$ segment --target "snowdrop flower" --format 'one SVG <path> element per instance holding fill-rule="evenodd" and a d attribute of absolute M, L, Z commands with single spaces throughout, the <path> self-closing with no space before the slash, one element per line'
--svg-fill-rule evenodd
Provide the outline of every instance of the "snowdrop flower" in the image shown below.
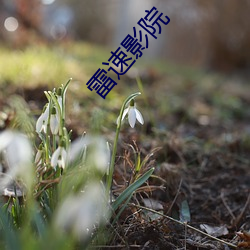
<path fill-rule="evenodd" d="M 107 143 L 102 137 L 98 137 L 90 136 L 86 135 L 85 137 L 79 138 L 72 143 L 69 149 L 68 158 L 68 162 L 71 163 L 73 162 L 80 157 L 81 157 L 82 161 L 86 161 L 88 166 L 93 166 L 100 171 L 104 173 L 106 172 L 109 166 L 110 162 L 110 150 L 108 146 L 107 147 Z M 86 154 L 86 149 L 88 152 L 87 156 Z"/>
<path fill-rule="evenodd" d="M 94 165 L 96 168 L 97 169 L 103 173 L 107 172 L 110 162 L 110 151 L 107 145 L 107 143 L 103 138 L 99 137 L 93 137 L 91 142 L 89 146 L 89 155 L 87 155 L 87 159 L 88 165 Z"/>
<path fill-rule="evenodd" d="M 56 97 L 61 110 L 62 112 L 62 87 L 58 88 Z"/>
<path fill-rule="evenodd" d="M 57 100 L 62 111 L 62 96 L 57 96 Z"/>
<path fill-rule="evenodd" d="M 38 119 L 36 125 L 36 132 L 39 133 L 43 131 L 45 134 L 47 131 L 47 127 L 49 116 L 49 104 L 47 104 L 44 109 L 42 114 L 41 115 Z"/>
<path fill-rule="evenodd" d="M 63 143 L 62 142 L 54 152 L 52 155 L 51 160 L 51 165 L 55 170 L 56 166 L 58 166 L 63 169 L 64 169 L 66 164 L 67 158 L 67 153 L 64 147 Z"/>
<path fill-rule="evenodd" d="M 137 120 L 142 124 L 144 124 L 144 120 L 141 113 L 140 112 L 135 106 L 134 100 L 133 98 L 130 102 L 130 103 L 129 107 L 125 109 L 123 114 L 122 119 L 123 120 L 128 113 L 128 120 L 131 127 L 134 128 L 136 120 Z"/>
<path fill-rule="evenodd" d="M 1 188 L 7 185 L 11 182 L 18 177 L 21 177 L 27 186 L 30 186 L 33 180 L 32 163 L 32 148 L 30 142 L 26 136 L 20 133 L 15 132 L 7 130 L 0 134 L 0 153 L 1 151 L 5 160 L 8 165 L 8 169 L 6 174 L 3 180 L 1 180 Z"/>
<path fill-rule="evenodd" d="M 56 213 L 54 226 L 62 232 L 67 233 L 72 233 L 77 239 L 81 240 L 85 240 L 90 237 L 95 227 L 96 226 L 101 223 L 105 223 L 107 219 L 109 211 L 108 207 L 108 203 L 104 200 L 105 193 L 101 184 L 97 182 L 94 182 L 89 184 L 81 194 L 68 196 L 63 202 Z"/>
<path fill-rule="evenodd" d="M 58 113 L 55 107 L 53 107 L 52 110 L 50 118 L 50 129 L 52 134 L 55 135 L 58 133 L 59 129 L 59 125 L 60 125 Z"/>
<path fill-rule="evenodd" d="M 43 147 L 42 143 L 40 144 L 35 157 L 35 164 L 38 164 L 38 166 L 41 162 L 43 151 Z"/>

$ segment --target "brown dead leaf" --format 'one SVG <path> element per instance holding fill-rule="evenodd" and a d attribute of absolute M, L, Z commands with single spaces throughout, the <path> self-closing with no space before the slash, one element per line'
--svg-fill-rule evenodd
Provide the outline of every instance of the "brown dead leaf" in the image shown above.
<path fill-rule="evenodd" d="M 243 240 L 242 242 L 238 243 L 238 247 L 243 248 L 249 248 L 250 250 L 250 232 L 242 231 L 244 232 L 237 232 L 237 235 L 241 238 L 239 239 Z"/>
<path fill-rule="evenodd" d="M 149 208 L 157 211 L 159 210 L 163 210 L 163 206 L 162 203 L 156 200 L 149 198 L 144 198 L 143 201 L 144 205 Z"/>
<path fill-rule="evenodd" d="M 227 235 L 228 234 L 228 230 L 226 226 L 225 225 L 219 226 L 211 226 L 206 224 L 202 224 L 201 223 L 200 228 L 210 235 L 217 237 L 224 235 Z"/>

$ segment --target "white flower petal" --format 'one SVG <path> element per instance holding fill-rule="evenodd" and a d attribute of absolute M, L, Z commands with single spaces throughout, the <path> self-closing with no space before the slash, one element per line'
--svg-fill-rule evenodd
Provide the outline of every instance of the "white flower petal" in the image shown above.
<path fill-rule="evenodd" d="M 5 150 L 4 158 L 8 165 L 8 169 L 5 178 L 1 179 L 0 188 L 4 188 L 12 181 L 18 177 L 22 177 L 23 180 L 28 188 L 33 180 L 32 162 L 32 158 L 33 154 L 32 149 L 30 142 L 26 136 L 22 134 L 15 132 L 9 131 L 5 131 L 0 134 L 0 151 Z M 3 138 L 6 141 L 2 141 Z"/>
<path fill-rule="evenodd" d="M 0 151 L 1 151 L 6 148 L 13 138 L 14 134 L 13 132 L 7 130 L 1 133 L 0 134 Z"/>
<path fill-rule="evenodd" d="M 67 153 L 65 149 L 63 147 L 61 150 L 61 155 L 62 157 L 65 161 L 66 163 L 67 157 Z"/>
<path fill-rule="evenodd" d="M 136 115 L 135 108 L 134 107 L 130 107 L 130 109 L 128 113 L 128 120 L 131 127 L 134 128 L 136 120 Z"/>
<path fill-rule="evenodd" d="M 66 164 L 67 158 L 67 153 L 65 149 L 63 148 L 62 147 L 61 154 L 61 163 L 60 167 L 64 169 Z"/>
<path fill-rule="evenodd" d="M 72 224 L 74 224 L 76 219 L 75 220 L 77 213 L 78 215 L 78 204 L 75 196 L 68 196 L 63 202 L 59 208 L 59 210 L 56 215 L 56 218 L 55 223 L 57 227 L 63 231 L 66 231 L 72 228 Z"/>
<path fill-rule="evenodd" d="M 41 131 L 43 131 L 46 135 L 47 131 L 47 125 L 48 125 L 46 121 L 44 121 L 42 127 L 41 126 Z"/>
<path fill-rule="evenodd" d="M 89 142 L 88 136 L 85 136 L 77 139 L 72 143 L 71 144 L 68 153 L 68 162 L 71 163 L 77 159 L 78 159 L 78 157 L 82 155 L 85 150 L 86 152 L 86 146 Z"/>
<path fill-rule="evenodd" d="M 42 131 L 42 127 L 44 122 L 44 113 L 42 113 L 40 117 L 38 119 L 36 123 L 36 132 L 39 133 Z"/>
<path fill-rule="evenodd" d="M 134 128 L 136 122 L 136 118 L 141 124 L 144 124 L 144 120 L 142 115 L 138 109 L 137 110 L 134 102 L 130 102 L 130 103 L 129 107 L 125 109 L 123 114 L 122 119 L 123 120 L 128 113 L 128 120 L 131 127 Z M 118 121 L 119 117 L 118 117 L 117 122 L 118 124 Z"/>
<path fill-rule="evenodd" d="M 130 108 L 126 108 L 123 113 L 122 120 L 124 119 Z"/>
<path fill-rule="evenodd" d="M 67 153 L 67 157 L 66 162 L 70 164 L 76 160 L 85 161 L 86 163 L 87 161 L 86 166 L 95 166 L 99 171 L 103 172 L 107 171 L 110 161 L 110 151 L 108 147 L 107 146 L 107 142 L 101 137 L 95 137 L 86 135 L 86 136 L 77 139 L 73 142 L 69 148 L 69 150 Z M 86 150 L 88 150 L 88 154 L 86 154 Z"/>
<path fill-rule="evenodd" d="M 64 169 L 65 167 L 65 162 L 63 158 L 59 159 L 58 160 L 58 164 L 59 168 L 60 168 Z"/>
<path fill-rule="evenodd" d="M 144 124 L 144 120 L 141 113 L 140 112 L 140 111 L 135 108 L 136 118 L 141 124 Z"/>
<path fill-rule="evenodd" d="M 51 160 L 51 165 L 54 169 L 56 167 L 58 163 L 58 159 L 61 153 L 61 147 L 59 146 L 54 152 L 52 155 Z"/>
<path fill-rule="evenodd" d="M 58 116 L 56 114 L 52 114 L 50 120 L 50 125 L 51 133 L 54 135 L 58 134 L 59 128 L 59 123 Z"/>
<path fill-rule="evenodd" d="M 94 138 L 93 143 L 94 146 L 93 151 L 93 158 L 91 157 L 93 159 L 94 159 L 95 166 L 102 172 L 106 172 L 108 167 L 109 167 L 110 157 L 110 153 L 107 147 L 107 145 L 106 141 L 101 138 Z"/>
<path fill-rule="evenodd" d="M 57 96 L 57 100 L 59 104 L 61 110 L 62 112 L 62 96 Z"/>
<path fill-rule="evenodd" d="M 124 119 L 129 110 L 129 108 L 126 108 L 123 113 L 121 121 Z M 116 124 L 118 124 L 120 116 L 119 115 L 116 121 Z"/>
<path fill-rule="evenodd" d="M 44 115 L 44 120 L 48 122 L 49 114 L 49 106 L 51 105 L 48 104 L 45 110 Z"/>
<path fill-rule="evenodd" d="M 109 214 L 108 204 L 104 199 L 104 191 L 100 183 L 95 182 L 88 185 L 80 195 L 71 195 L 66 198 L 61 205 L 57 211 L 54 222 L 57 229 L 62 232 L 67 233 L 71 233 L 78 239 L 84 240 L 90 237 L 96 225 L 102 222 L 106 221 Z"/>
<path fill-rule="evenodd" d="M 39 133 L 42 131 L 44 131 L 45 134 L 47 130 L 47 126 L 49 115 L 49 106 L 48 104 L 45 110 L 40 116 L 37 121 L 36 126 L 36 132 Z"/>
<path fill-rule="evenodd" d="M 37 164 L 40 160 L 42 156 L 42 152 L 44 152 L 42 150 L 38 150 L 35 157 L 35 163 Z"/>
<path fill-rule="evenodd" d="M 31 163 L 32 155 L 32 149 L 29 141 L 26 136 L 21 134 L 15 133 L 15 134 L 12 141 L 10 143 L 6 149 L 6 155 L 8 159 L 10 169 L 11 168 L 15 168 L 26 164 L 29 162 Z"/>
<path fill-rule="evenodd" d="M 54 169 L 58 165 L 59 167 L 64 169 L 66 164 L 67 158 L 67 153 L 65 149 L 61 146 L 59 146 L 53 154 L 51 158 L 51 165 Z"/>

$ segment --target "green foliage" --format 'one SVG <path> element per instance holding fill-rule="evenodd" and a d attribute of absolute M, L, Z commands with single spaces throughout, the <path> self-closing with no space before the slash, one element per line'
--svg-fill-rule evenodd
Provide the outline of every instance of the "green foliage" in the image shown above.
<path fill-rule="evenodd" d="M 115 140 L 111 160 L 110 155 L 109 143 L 99 136 L 93 136 L 85 135 L 75 141 L 71 142 L 71 131 L 66 130 L 65 123 L 66 93 L 70 80 L 66 84 L 45 93 L 48 101 L 36 123 L 36 135 L 34 131 L 34 124 L 28 119 L 30 114 L 24 102 L 19 98 L 13 97 L 13 105 L 18 113 L 11 126 L 25 133 L 34 144 L 39 144 L 36 148 L 36 155 L 30 163 L 20 155 L 14 165 L 8 167 L 15 170 L 8 173 L 15 182 L 14 183 L 7 181 L 8 185 L 14 185 L 14 191 L 17 186 L 23 190 L 23 197 L 11 197 L 7 203 L 3 203 L 0 210 L 0 229 L 1 233 L 0 242 L 1 247 L 9 250 L 58 249 L 72 250 L 77 249 L 85 249 L 91 245 L 103 243 L 110 237 L 105 229 L 108 221 L 115 222 L 135 192 L 146 182 L 153 172 L 154 167 L 145 172 L 144 168 L 145 160 L 141 161 L 140 153 L 136 156 L 135 169 L 135 175 L 131 184 L 113 201 L 108 200 L 112 190 L 113 176 L 119 135 L 123 113 L 126 105 L 141 93 L 131 94 L 123 103 L 118 120 Z M 5 131 L 0 135 L 7 139 L 7 144 L 0 145 L 0 149 L 17 147 L 13 150 L 19 151 L 22 146 L 25 150 L 30 151 L 31 149 L 21 143 L 28 138 L 21 135 L 16 138 L 12 131 Z M 98 117 L 95 116 L 96 126 L 93 132 L 97 133 L 100 127 Z M 21 168 L 21 162 L 25 162 L 21 172 L 14 169 Z M 35 180 L 29 181 L 32 175 L 35 169 Z M 111 214 L 116 211 L 116 217 L 111 220 Z M 16 158 L 12 151 L 11 157 Z M 33 168 L 26 168 L 31 164 Z M 107 180 L 105 184 L 102 180 Z"/>
<path fill-rule="evenodd" d="M 57 46 L 45 46 L 41 45 L 28 47 L 22 50 L 15 50 L 4 47 L 0 45 L 0 52 L 1 56 L 0 67 L 0 84 L 5 83 L 11 83 L 26 86 L 33 86 L 39 84 L 48 84 L 51 86 L 58 82 L 62 82 L 69 77 L 69 75 L 78 80 L 85 81 L 96 69 L 96 65 L 100 63 L 103 59 L 108 57 L 108 52 L 105 53 L 103 49 L 97 47 L 86 43 L 73 43 L 68 45 L 66 44 L 59 47 Z"/>

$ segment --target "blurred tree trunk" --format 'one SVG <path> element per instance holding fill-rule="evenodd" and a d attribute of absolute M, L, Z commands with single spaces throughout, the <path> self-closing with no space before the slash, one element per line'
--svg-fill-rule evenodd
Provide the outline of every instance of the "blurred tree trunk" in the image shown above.
<path fill-rule="evenodd" d="M 36 0 L 15 0 L 16 10 L 16 17 L 19 23 L 19 29 L 18 27 L 19 37 L 19 41 L 20 45 L 24 45 L 30 43 L 34 38 L 38 36 L 43 36 L 40 32 L 41 22 L 42 21 L 41 14 L 41 5 L 40 1 Z"/>
<path fill-rule="evenodd" d="M 165 34 L 168 38 L 168 44 L 165 44 L 164 57 L 177 62 L 197 64 L 213 69 L 225 71 L 229 71 L 241 69 L 247 69 L 250 65 L 250 14 L 250 0 L 212 0 L 208 1 L 200 0 L 159 0 L 161 3 L 161 11 L 170 16 L 171 21 L 167 28 L 168 32 Z"/>
<path fill-rule="evenodd" d="M 210 51 L 208 61 L 209 66 L 213 68 L 225 71 L 230 71 L 234 69 L 242 69 L 246 68 L 250 66 L 250 46 L 249 48 L 250 40 L 250 2 L 247 0 L 243 0 L 239 1 L 235 0 L 224 0 L 216 1 L 214 0 L 209 3 L 213 5 L 211 11 L 211 18 L 207 25 L 207 29 L 209 42 L 208 46 Z"/>
<path fill-rule="evenodd" d="M 23 29 L 36 31 L 37 32 L 39 31 L 41 22 L 41 13 L 40 8 L 41 10 L 41 5 L 40 1 L 36 0 L 16 0 L 15 2 L 16 6 L 17 18 L 19 20 L 19 24 L 23 27 Z"/>

